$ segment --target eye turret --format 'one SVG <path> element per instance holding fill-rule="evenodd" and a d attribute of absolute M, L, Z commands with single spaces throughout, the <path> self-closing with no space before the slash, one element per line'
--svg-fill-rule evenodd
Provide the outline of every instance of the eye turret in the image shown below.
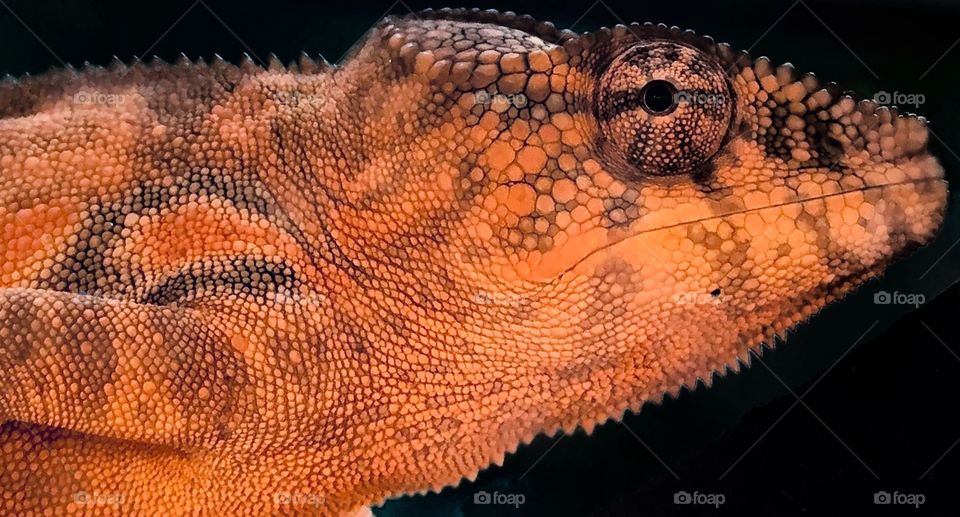
<path fill-rule="evenodd" d="M 719 150 L 729 129 L 734 108 L 734 103 L 725 73 L 715 61 L 694 48 L 666 41 L 653 41 L 632 46 L 615 58 L 602 76 L 595 98 L 596 113 L 601 135 L 601 150 L 612 162 L 622 164 L 626 176 L 667 176 L 696 173 Z"/>

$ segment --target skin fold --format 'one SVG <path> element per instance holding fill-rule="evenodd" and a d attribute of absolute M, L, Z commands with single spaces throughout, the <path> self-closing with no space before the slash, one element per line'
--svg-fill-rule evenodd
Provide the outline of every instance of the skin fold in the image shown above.
<path fill-rule="evenodd" d="M 923 119 L 843 95 L 837 87 L 676 28 L 637 24 L 580 35 L 508 13 L 442 9 L 381 21 L 337 68 L 305 58 L 292 66 L 188 62 L 64 70 L 0 85 L 0 514 L 342 514 L 403 494 L 443 488 L 475 475 L 539 433 L 593 426 L 747 361 L 749 352 L 882 271 L 892 260 L 933 237 L 942 221 L 947 192 L 940 164 L 926 149 L 928 134 Z"/>

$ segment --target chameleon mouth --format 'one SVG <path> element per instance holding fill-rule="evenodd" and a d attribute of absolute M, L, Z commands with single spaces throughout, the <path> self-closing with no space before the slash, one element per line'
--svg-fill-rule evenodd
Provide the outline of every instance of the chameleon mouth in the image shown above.
<path fill-rule="evenodd" d="M 941 181 L 946 189 L 946 182 L 940 177 L 930 176 L 932 177 L 921 178 L 881 184 L 871 185 L 824 194 L 778 203 L 773 203 L 731 211 L 706 217 L 691 219 L 668 225 L 645 229 L 630 234 L 617 241 L 610 243 L 611 246 L 639 235 L 686 225 L 760 211 L 768 209 L 788 206 L 826 199 L 853 193 L 904 185 L 917 184 L 933 181 Z"/>
<path fill-rule="evenodd" d="M 705 217 L 695 218 L 653 228 L 647 228 L 622 235 L 601 246 L 590 251 L 557 275 L 558 281 L 589 259 L 603 252 L 614 248 L 643 235 L 697 223 L 720 219 L 757 212 L 765 210 L 824 200 L 853 193 L 881 189 L 886 189 L 899 186 L 928 184 L 926 183 L 940 184 L 940 188 L 935 191 L 921 193 L 925 197 L 943 197 L 936 207 L 925 212 L 926 222 L 925 231 L 919 232 L 915 240 L 924 243 L 934 235 L 942 223 L 947 189 L 947 182 L 939 175 L 931 175 L 925 177 L 853 188 L 830 193 L 811 196 L 779 203 L 770 203 L 754 207 L 743 208 Z"/>
<path fill-rule="evenodd" d="M 801 325 L 806 324 L 824 307 L 843 298 L 868 281 L 881 275 L 886 268 L 926 242 L 935 233 L 942 221 L 946 203 L 942 202 L 925 213 L 927 232 L 905 242 L 892 253 L 871 264 L 805 290 L 793 292 L 788 298 L 767 303 L 749 311 L 752 322 L 748 328 L 753 330 L 736 335 L 736 344 L 704 364 L 702 369 L 688 370 L 680 376 L 667 379 L 655 389 L 646 388 L 635 395 L 618 410 L 638 413 L 646 403 L 658 404 L 667 396 L 676 397 L 683 390 L 696 391 L 701 385 L 706 388 L 711 386 L 716 376 L 723 377 L 752 366 L 751 354 L 761 355 L 763 349 L 789 343 L 789 333 Z M 863 187 L 804 199 L 788 203 L 772 204 L 736 212 L 740 213 L 838 196 L 858 191 L 932 182 L 939 182 L 941 188 L 936 192 L 925 192 L 926 196 L 946 195 L 946 181 L 939 177 L 927 177 Z M 635 234 L 620 241 L 627 240 L 640 234 Z M 606 419 L 602 419 L 596 424 L 603 423 Z"/>

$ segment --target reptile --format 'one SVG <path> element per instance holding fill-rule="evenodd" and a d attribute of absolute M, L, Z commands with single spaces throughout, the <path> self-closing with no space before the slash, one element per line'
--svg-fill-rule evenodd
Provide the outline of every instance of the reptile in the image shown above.
<path fill-rule="evenodd" d="M 362 512 L 390 497 L 439 489 L 470 478 L 539 434 L 593 427 L 748 362 L 750 353 L 884 270 L 893 261 L 933 238 L 942 222 L 947 192 L 942 167 L 928 149 L 925 119 L 843 93 L 836 85 L 674 27 L 639 23 L 580 34 L 510 13 L 446 8 L 381 20 L 337 67 L 305 56 L 290 65 L 189 61 L 62 69 L 0 83 L 0 511 L 5 514 L 342 514 Z"/>

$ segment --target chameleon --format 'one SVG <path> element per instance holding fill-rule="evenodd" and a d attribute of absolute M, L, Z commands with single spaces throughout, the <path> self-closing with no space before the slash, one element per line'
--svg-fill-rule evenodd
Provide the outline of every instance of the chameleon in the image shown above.
<path fill-rule="evenodd" d="M 929 150 L 926 120 L 843 92 L 837 86 L 676 27 L 636 23 L 579 34 L 508 12 L 443 9 L 385 18 L 372 28 L 337 67 L 305 55 L 296 63 L 178 61 L 69 68 L 0 82 L 0 512 L 6 514 L 359 514 L 391 497 L 440 489 L 470 479 L 540 433 L 584 431 L 749 362 L 749 355 L 937 235 L 948 196 L 942 167 Z"/>

